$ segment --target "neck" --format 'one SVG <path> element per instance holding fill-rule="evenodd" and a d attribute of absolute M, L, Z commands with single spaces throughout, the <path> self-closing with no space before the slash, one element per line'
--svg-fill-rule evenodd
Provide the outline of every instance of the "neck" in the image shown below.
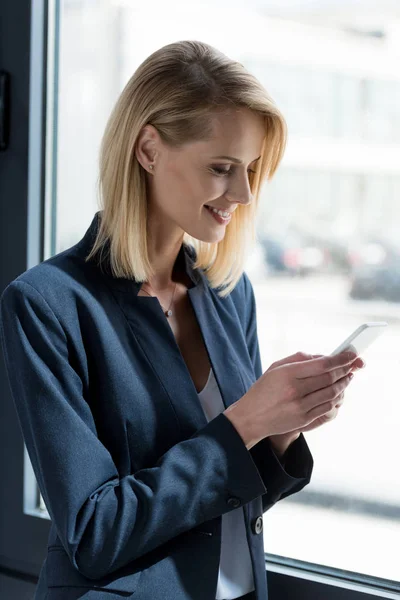
<path fill-rule="evenodd" d="M 176 283 L 180 283 L 189 287 L 191 282 L 191 281 L 186 272 L 186 265 L 184 259 L 177 261 L 180 248 L 175 252 L 173 259 L 169 259 L 168 266 L 166 260 L 162 260 L 161 264 L 152 262 L 152 265 L 156 264 L 157 265 L 154 269 L 155 273 L 147 282 L 152 289 L 161 293 L 173 289 Z"/>

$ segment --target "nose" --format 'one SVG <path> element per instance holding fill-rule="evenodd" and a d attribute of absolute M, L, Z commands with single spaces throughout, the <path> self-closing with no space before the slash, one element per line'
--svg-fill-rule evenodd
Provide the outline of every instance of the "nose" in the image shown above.
<path fill-rule="evenodd" d="M 244 177 L 240 176 L 236 177 L 234 182 L 232 181 L 225 195 L 231 202 L 246 205 L 250 204 L 253 199 L 253 196 L 251 190 L 247 173 Z"/>

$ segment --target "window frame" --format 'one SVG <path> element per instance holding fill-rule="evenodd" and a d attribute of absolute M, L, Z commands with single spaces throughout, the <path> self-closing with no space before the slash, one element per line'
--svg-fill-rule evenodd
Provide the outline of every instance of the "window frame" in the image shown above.
<path fill-rule="evenodd" d="M 46 39 L 48 8 L 44 0 L 22 3 L 11 0 L 4 0 L 0 5 L 1 41 L 0 55 L 2 60 L 1 68 L 10 73 L 10 124 L 9 147 L 0 154 L 0 197 L 5 200 L 0 203 L 0 256 L 7 258 L 1 262 L 0 275 L 0 292 L 21 273 L 38 263 L 43 255 L 43 190 L 44 158 L 43 153 L 45 101 L 43 91 L 46 87 L 45 75 Z M 0 496 L 0 511 L 7 516 L 0 531 L 0 567 L 1 589 L 8 598 L 18 579 L 22 593 L 35 583 L 46 553 L 50 522 L 30 516 L 28 507 L 36 501 L 36 483 L 27 453 L 11 394 L 3 358 L 0 362 L 1 428 L 1 438 L 4 451 L 0 453 L 0 470 L 2 482 L 2 492 Z"/>

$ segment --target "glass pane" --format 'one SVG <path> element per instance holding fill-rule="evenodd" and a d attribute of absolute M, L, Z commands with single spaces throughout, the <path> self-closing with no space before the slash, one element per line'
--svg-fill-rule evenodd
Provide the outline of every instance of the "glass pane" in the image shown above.
<path fill-rule="evenodd" d="M 390 325 L 387 332 L 366 353 L 367 368 L 356 375 L 337 420 L 306 435 L 316 463 L 311 484 L 300 493 L 281 502 L 265 515 L 265 552 L 395 580 L 400 578 L 396 549 L 400 538 L 400 485 L 398 481 L 398 430 L 400 407 L 397 391 L 397 375 L 400 365 L 397 347 L 400 331 L 400 218 L 398 158 L 400 148 L 398 27 L 385 1 L 380 4 L 379 23 L 390 23 L 382 35 L 368 27 L 368 2 L 360 25 L 354 3 L 322 2 L 319 11 L 309 8 L 317 3 L 251 2 L 154 0 L 151 5 L 123 0 L 61 0 L 57 139 L 55 213 L 54 255 L 80 240 L 97 209 L 97 161 L 100 141 L 112 106 L 135 69 L 151 52 L 168 43 L 183 39 L 198 39 L 211 44 L 248 67 L 260 79 L 287 117 L 290 137 L 286 156 L 274 180 L 263 188 L 258 226 L 258 243 L 247 267 L 257 296 L 259 337 L 264 371 L 273 362 L 300 350 L 312 353 L 330 353 L 352 330 L 365 321 L 386 320 Z"/>
<path fill-rule="evenodd" d="M 329 355 L 361 323 L 382 319 L 390 324 L 389 330 L 364 353 L 367 368 L 356 375 L 336 420 L 305 435 L 315 460 L 312 482 L 302 492 L 280 502 L 265 515 L 265 546 L 266 552 L 394 580 L 398 580 L 398 559 L 394 549 L 400 530 L 400 486 L 393 482 L 392 473 L 397 469 L 396 433 L 400 412 L 396 390 L 396 376 L 400 363 L 395 347 L 399 333 L 400 301 L 399 254 L 400 250 L 395 235 L 400 223 L 400 207 L 393 197 L 400 192 L 400 177 L 332 174 L 325 179 L 319 174 L 303 172 L 303 178 L 282 168 L 268 194 L 268 205 L 272 211 L 265 210 L 258 234 L 270 272 L 263 280 L 252 274 L 258 306 L 258 331 L 264 370 L 274 361 L 299 351 Z M 288 180 L 295 177 L 296 183 L 289 220 L 287 206 Z M 280 231 L 277 223 L 284 223 Z"/>

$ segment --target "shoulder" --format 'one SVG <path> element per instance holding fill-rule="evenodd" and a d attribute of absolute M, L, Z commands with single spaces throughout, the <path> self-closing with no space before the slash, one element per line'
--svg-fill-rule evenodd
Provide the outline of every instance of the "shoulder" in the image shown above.
<path fill-rule="evenodd" d="M 18 276 L 7 285 L 0 297 L 2 303 L 6 297 L 12 297 L 14 293 L 30 294 L 39 298 L 40 296 L 55 310 L 61 310 L 68 302 L 72 297 L 76 296 L 76 291 L 81 288 L 87 277 L 84 264 L 80 264 L 75 255 L 74 246 L 66 250 L 53 256 L 30 268 Z"/>
<path fill-rule="evenodd" d="M 243 271 L 235 286 L 228 296 L 224 298 L 219 298 L 220 303 L 224 304 L 229 311 L 234 311 L 236 314 L 238 319 L 242 325 L 246 329 L 248 325 L 254 316 L 255 312 L 255 299 L 252 284 L 246 272 Z"/>
<path fill-rule="evenodd" d="M 244 270 L 235 287 L 232 291 L 230 295 L 235 303 L 243 304 L 246 307 L 249 302 L 254 294 L 252 284 L 249 277 Z"/>

